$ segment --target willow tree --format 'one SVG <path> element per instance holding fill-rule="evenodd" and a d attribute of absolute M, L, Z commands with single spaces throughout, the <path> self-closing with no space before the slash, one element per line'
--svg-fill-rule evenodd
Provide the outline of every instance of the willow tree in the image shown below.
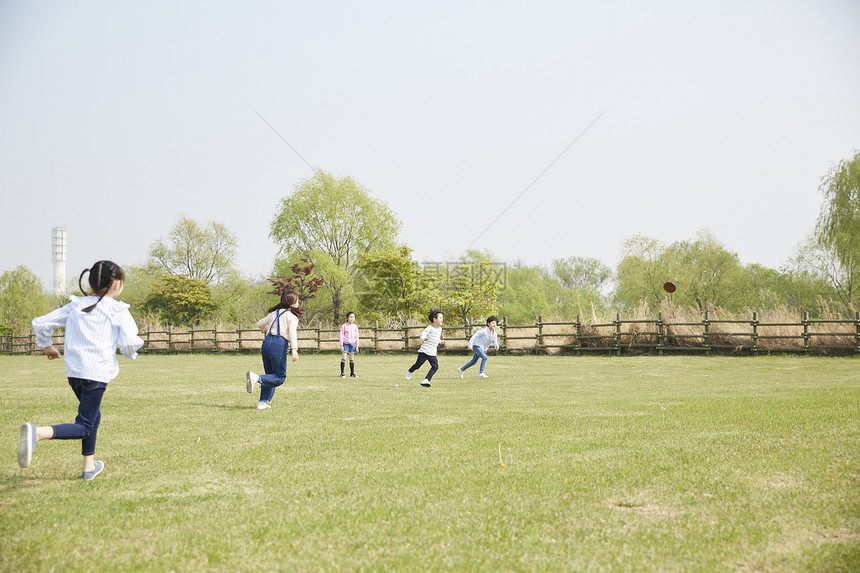
<path fill-rule="evenodd" d="M 276 243 L 282 256 L 291 257 L 300 256 L 309 259 L 320 273 L 331 296 L 334 322 L 340 322 L 344 294 L 354 278 L 359 254 L 395 246 L 401 223 L 394 213 L 383 201 L 373 198 L 367 189 L 350 177 L 339 178 L 318 169 L 314 175 L 297 183 L 292 193 L 282 199 L 270 226 L 270 236 Z"/>
<path fill-rule="evenodd" d="M 624 243 L 624 255 L 616 270 L 616 302 L 631 309 L 645 300 L 652 308 L 658 307 L 663 299 L 668 298 L 679 304 L 704 309 L 710 307 L 720 307 L 734 310 L 744 306 L 744 293 L 741 285 L 744 269 L 736 253 L 729 252 L 714 236 L 703 230 L 692 240 L 675 242 L 667 247 L 656 240 L 641 236 L 635 236 Z M 665 293 L 662 286 L 665 281 L 673 281 L 679 290 L 672 296 Z"/>
<path fill-rule="evenodd" d="M 815 234 L 818 244 L 831 253 L 837 265 L 828 274 L 839 296 L 846 305 L 856 308 L 860 305 L 860 152 L 856 152 L 852 159 L 841 161 L 824 176 L 819 188 L 825 197 L 817 223 Z"/>

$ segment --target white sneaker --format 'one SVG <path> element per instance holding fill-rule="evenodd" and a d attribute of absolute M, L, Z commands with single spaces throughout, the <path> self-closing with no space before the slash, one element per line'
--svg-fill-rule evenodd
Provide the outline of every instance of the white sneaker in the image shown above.
<path fill-rule="evenodd" d="M 425 378 L 425 379 L 420 382 L 420 385 L 424 387 L 430 387 L 431 385 L 430 381 Z"/>
<path fill-rule="evenodd" d="M 37 443 L 36 426 L 30 423 L 26 423 L 21 426 L 20 432 L 18 452 L 18 462 L 20 467 L 24 468 L 28 467 L 31 461 L 33 453 Z"/>
<path fill-rule="evenodd" d="M 460 379 L 461 377 L 461 380 L 464 376 L 464 374 L 461 367 L 458 367 L 457 371 Z"/>
<path fill-rule="evenodd" d="M 246 372 L 246 389 L 248 393 L 252 393 L 254 389 L 255 384 L 260 381 L 260 376 L 250 371 Z"/>
<path fill-rule="evenodd" d="M 481 372 L 479 375 L 479 378 L 488 378 L 488 377 L 485 373 Z"/>
<path fill-rule="evenodd" d="M 405 380 L 410 380 L 412 373 L 408 371 L 407 372 L 405 375 Z"/>
<path fill-rule="evenodd" d="M 272 408 L 270 404 L 264 401 L 259 401 L 256 408 L 259 410 L 268 409 Z"/>

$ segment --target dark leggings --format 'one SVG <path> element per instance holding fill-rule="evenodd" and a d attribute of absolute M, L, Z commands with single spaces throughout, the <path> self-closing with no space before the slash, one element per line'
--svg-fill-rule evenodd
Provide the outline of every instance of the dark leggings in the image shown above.
<path fill-rule="evenodd" d="M 409 373 L 414 372 L 423 365 L 424 361 L 429 361 L 431 366 L 426 378 L 429 382 L 438 369 L 438 361 L 436 356 L 431 356 L 421 352 L 418 352 L 418 357 L 414 365 L 409 368 Z"/>
<path fill-rule="evenodd" d="M 78 415 L 73 423 L 60 424 L 52 426 L 54 431 L 53 439 L 80 439 L 82 443 L 82 456 L 94 455 L 98 428 L 101 420 L 100 407 L 107 383 L 97 382 L 76 378 L 68 378 L 69 384 L 79 401 Z"/>

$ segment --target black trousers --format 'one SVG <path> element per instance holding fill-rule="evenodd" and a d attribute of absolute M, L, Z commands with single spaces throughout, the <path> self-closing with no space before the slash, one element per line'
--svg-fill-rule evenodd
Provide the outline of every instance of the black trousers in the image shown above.
<path fill-rule="evenodd" d="M 425 361 L 430 361 L 431 368 L 426 377 L 429 382 L 438 369 L 438 361 L 436 356 L 431 356 L 421 352 L 418 352 L 418 357 L 414 365 L 409 368 L 409 372 L 414 372 L 423 365 Z"/>

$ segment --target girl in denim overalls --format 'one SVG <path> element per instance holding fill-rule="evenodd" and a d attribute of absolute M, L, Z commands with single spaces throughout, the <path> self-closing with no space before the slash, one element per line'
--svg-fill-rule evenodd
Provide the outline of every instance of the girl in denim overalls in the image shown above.
<path fill-rule="evenodd" d="M 283 291 L 280 303 L 269 309 L 269 314 L 256 324 L 266 335 L 261 347 L 261 351 L 264 368 L 266 374 L 261 376 L 251 371 L 246 372 L 246 389 L 249 393 L 253 392 L 255 385 L 259 383 L 260 387 L 260 399 L 257 405 L 257 409 L 266 409 L 271 407 L 271 402 L 276 388 L 284 383 L 286 374 L 287 362 L 287 351 L 292 349 L 292 362 L 298 361 L 297 346 L 297 332 L 298 318 L 303 314 L 304 310 L 299 304 L 298 295 L 293 291 Z"/>

